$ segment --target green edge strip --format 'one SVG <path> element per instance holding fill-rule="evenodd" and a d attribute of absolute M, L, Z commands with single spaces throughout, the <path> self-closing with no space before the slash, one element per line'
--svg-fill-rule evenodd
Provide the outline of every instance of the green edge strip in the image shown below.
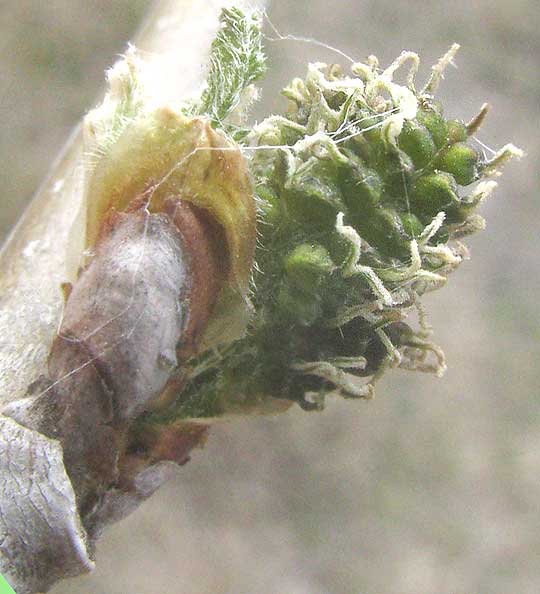
<path fill-rule="evenodd" d="M 16 594 L 9 584 L 1 574 L 0 575 L 0 594 Z"/>

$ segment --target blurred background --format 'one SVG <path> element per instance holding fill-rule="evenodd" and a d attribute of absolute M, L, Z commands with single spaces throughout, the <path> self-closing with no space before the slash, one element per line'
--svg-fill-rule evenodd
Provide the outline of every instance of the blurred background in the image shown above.
<path fill-rule="evenodd" d="M 449 68 L 440 92 L 447 114 L 468 120 L 486 99 L 494 107 L 478 137 L 493 149 L 511 141 L 527 151 L 527 159 L 509 165 L 494 196 L 483 206 L 489 229 L 467 242 L 473 254 L 442 291 L 428 297 L 427 305 L 437 342 L 445 348 L 449 369 L 443 380 L 396 370 L 379 382 L 376 399 L 370 402 L 330 401 L 324 413 L 305 413 L 296 408 L 279 417 L 232 421 L 214 426 L 208 443 L 176 477 L 128 519 L 110 529 L 98 545 L 96 573 L 58 585 L 53 594 L 379 594 L 434 592 L 538 592 L 540 580 L 540 263 L 539 203 L 540 7 L 537 0 L 416 1 L 376 0 L 345 2 L 274 0 L 268 14 L 281 33 L 317 39 L 361 60 L 373 52 L 385 66 L 405 48 L 420 53 L 427 78 L 430 66 L 455 40 L 463 45 L 457 59 L 459 70 Z M 126 47 L 150 3 L 144 0 L 0 0 L 0 181 L 3 192 L 0 207 L 0 236 L 5 237 L 38 187 L 74 125 L 96 101 L 103 86 L 103 72 Z M 266 41 L 271 71 L 263 83 L 263 99 L 253 117 L 284 108 L 277 92 L 294 76 L 304 74 L 307 61 L 340 61 L 340 56 L 308 42 Z"/>

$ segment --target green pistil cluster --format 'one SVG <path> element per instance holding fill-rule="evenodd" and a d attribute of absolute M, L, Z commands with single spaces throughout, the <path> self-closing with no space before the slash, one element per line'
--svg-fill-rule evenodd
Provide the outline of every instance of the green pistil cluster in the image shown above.
<path fill-rule="evenodd" d="M 283 92 L 292 101 L 288 116 L 271 116 L 255 127 L 245 139 L 259 201 L 259 237 L 252 297 L 254 312 L 246 337 L 230 345 L 221 353 L 204 354 L 194 365 L 192 376 L 171 414 L 184 417 L 216 416 L 228 412 L 264 409 L 272 399 L 294 400 L 306 409 L 321 408 L 326 394 L 332 391 L 346 397 L 371 397 L 374 382 L 389 365 L 443 374 L 445 368 L 443 352 L 431 342 L 420 299 L 425 292 L 440 287 L 467 251 L 453 240 L 483 228 L 483 220 L 475 210 L 496 184 L 483 179 L 518 150 L 509 145 L 488 161 L 468 141 L 485 116 L 485 108 L 468 125 L 446 117 L 433 95 L 441 74 L 458 47 L 453 47 L 435 67 L 425 89 L 416 92 L 413 79 L 419 59 L 408 51 L 383 72 L 374 57 L 366 64 L 353 64 L 351 76 L 345 76 L 337 66 L 311 65 L 306 80 L 295 79 Z M 393 82 L 393 73 L 406 62 L 412 63 L 406 87 Z M 403 321 L 413 308 L 419 313 L 417 330 Z"/>

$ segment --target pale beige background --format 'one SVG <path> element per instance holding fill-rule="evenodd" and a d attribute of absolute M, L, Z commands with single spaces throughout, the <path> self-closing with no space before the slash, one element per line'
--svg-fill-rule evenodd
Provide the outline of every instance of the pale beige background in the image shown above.
<path fill-rule="evenodd" d="M 454 2 L 388 0 L 349 2 L 275 0 L 269 14 L 282 33 L 317 38 L 359 58 L 376 52 L 384 65 L 404 48 L 419 51 L 427 68 L 454 40 L 462 44 L 457 70 L 449 69 L 442 91 L 448 114 L 467 119 L 485 99 L 494 107 L 480 138 L 496 148 L 510 139 L 528 151 L 527 160 L 509 167 L 496 194 L 484 208 L 489 230 L 470 241 L 473 257 L 428 304 L 437 339 L 447 351 L 449 370 L 444 380 L 396 371 L 380 383 L 375 402 L 332 402 L 323 414 L 308 414 L 295 409 L 285 416 L 233 422 L 215 428 L 207 447 L 135 515 L 109 531 L 98 547 L 96 574 L 58 586 L 54 594 L 389 594 L 434 592 L 533 593 L 540 589 L 540 356 L 539 192 L 540 8 L 537 0 Z M 31 196 L 75 122 L 93 104 L 101 88 L 103 71 L 124 48 L 147 4 L 144 0 L 16 0 L 0 2 L 0 227 L 5 234 Z M 267 42 L 272 74 L 266 79 L 260 115 L 280 106 L 275 93 L 292 75 L 301 75 L 308 60 L 338 61 L 340 57 L 305 42 Z"/>

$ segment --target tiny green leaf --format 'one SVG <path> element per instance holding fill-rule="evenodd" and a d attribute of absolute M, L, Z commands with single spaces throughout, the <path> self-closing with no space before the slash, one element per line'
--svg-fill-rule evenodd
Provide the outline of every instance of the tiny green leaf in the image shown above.
<path fill-rule="evenodd" d="M 221 28 L 211 47 L 210 67 L 207 79 L 207 86 L 201 97 L 199 104 L 194 107 L 193 112 L 201 115 L 206 113 L 217 125 L 224 126 L 223 122 L 232 111 L 241 106 L 249 86 L 263 75 L 266 69 L 265 58 L 262 47 L 260 20 L 255 15 L 251 16 L 244 15 L 237 7 L 221 11 Z"/>

